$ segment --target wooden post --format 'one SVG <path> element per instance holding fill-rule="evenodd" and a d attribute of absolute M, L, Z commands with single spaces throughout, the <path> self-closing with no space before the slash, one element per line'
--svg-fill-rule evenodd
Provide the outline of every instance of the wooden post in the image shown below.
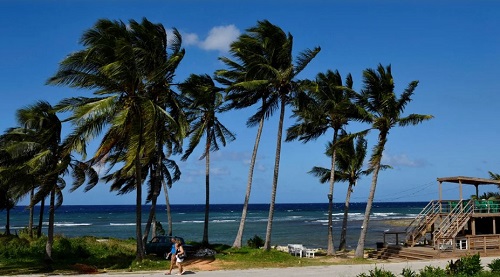
<path fill-rule="evenodd" d="M 442 183 L 440 180 L 438 185 L 439 189 L 439 200 L 441 203 L 442 197 Z"/>
<path fill-rule="evenodd" d="M 475 219 L 476 218 L 472 217 L 471 222 L 471 228 L 472 236 L 476 236 L 476 230 Z"/>
<path fill-rule="evenodd" d="M 459 180 L 459 194 L 460 200 L 463 200 L 463 195 L 462 188 L 463 186 L 462 187 L 462 182 L 463 181 Z"/>

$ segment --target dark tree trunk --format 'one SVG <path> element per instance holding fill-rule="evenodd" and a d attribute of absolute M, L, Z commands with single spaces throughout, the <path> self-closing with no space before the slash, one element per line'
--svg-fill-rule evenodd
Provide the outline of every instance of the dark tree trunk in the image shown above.
<path fill-rule="evenodd" d="M 350 202 L 351 192 L 352 194 L 353 183 L 350 183 L 347 190 L 345 203 L 344 210 L 343 220 L 341 234 L 339 246 L 339 251 L 347 250 L 346 249 L 346 241 L 347 227 L 348 215 Z"/>
<path fill-rule="evenodd" d="M 202 244 L 203 246 L 207 246 L 209 245 L 208 234 L 209 212 L 210 204 L 210 180 L 209 176 L 210 164 L 210 134 L 211 133 L 207 132 L 206 155 L 206 171 L 205 175 L 206 183 L 206 192 L 205 211 L 204 224 L 203 235 Z"/>
<path fill-rule="evenodd" d="M 47 235 L 47 240 L 45 250 L 45 255 L 44 259 L 46 263 L 51 264 L 53 261 L 52 254 L 52 250 L 54 238 L 54 232 L 55 210 L 55 196 L 56 190 L 57 189 L 53 188 L 50 195 L 49 212 L 49 221 Z"/>
<path fill-rule="evenodd" d="M 43 219 L 44 215 L 45 198 L 41 198 L 43 199 L 40 202 L 40 207 L 39 220 L 37 232 L 37 238 L 40 238 L 42 234 Z"/>

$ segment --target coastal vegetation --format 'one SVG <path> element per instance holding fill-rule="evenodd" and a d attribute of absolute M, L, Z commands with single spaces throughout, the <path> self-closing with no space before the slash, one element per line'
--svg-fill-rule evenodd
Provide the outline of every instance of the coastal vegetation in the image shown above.
<path fill-rule="evenodd" d="M 318 74 L 314 80 L 300 79 L 300 74 L 320 52 L 320 47 L 304 50 L 293 58 L 293 36 L 267 20 L 259 21 L 230 45 L 230 57 L 219 58 L 227 68 L 218 70 L 211 75 L 191 75 L 184 81 L 175 81 L 176 70 L 186 53 L 182 46 L 182 37 L 175 28 L 170 38 L 162 24 L 155 24 L 145 18 L 140 22 L 133 20 L 125 22 L 101 19 L 81 36 L 82 50 L 70 54 L 63 59 L 54 75 L 48 78 L 47 84 L 91 91 L 91 98 L 78 95 L 66 98 L 54 105 L 42 101 L 19 110 L 18 125 L 6 131 L 0 138 L 0 209 L 8 212 L 22 197 L 29 197 L 31 210 L 38 204 L 41 208 L 37 237 L 33 236 L 33 213 L 28 224 L 29 244 L 46 243 L 43 253 L 47 268 L 56 268 L 60 260 L 68 261 L 58 244 L 71 245 L 73 240 L 62 238 L 55 242 L 53 225 L 56 208 L 63 203 L 64 176 L 71 175 L 75 181 L 69 192 L 82 188 L 90 191 L 99 181 L 109 184 L 111 191 L 119 195 L 135 192 L 136 217 L 135 260 L 140 264 L 146 260 L 144 245 L 150 234 L 155 235 L 156 203 L 163 189 L 169 213 L 168 189 L 181 179 L 181 169 L 175 161 L 177 155 L 185 161 L 204 138 L 204 150 L 201 158 L 205 158 L 205 217 L 201 245 L 209 247 L 210 154 L 237 137 L 218 120 L 218 114 L 259 105 L 258 111 L 247 120 L 247 127 L 259 125 L 253 150 L 240 226 L 232 250 L 241 247 L 254 167 L 264 122 L 279 110 L 274 170 L 264 249 L 271 252 L 271 238 L 286 107 L 291 107 L 296 123 L 286 130 L 286 141 L 299 140 L 305 143 L 331 131 L 330 151 L 331 163 L 323 180 L 329 182 L 327 256 L 335 255 L 332 221 L 334 185 L 337 180 L 348 181 L 351 189 L 361 174 L 372 173 L 372 182 L 356 256 L 363 257 L 364 243 L 377 182 L 383 152 L 389 132 L 394 127 L 415 125 L 430 119 L 431 115 L 410 114 L 404 117 L 403 112 L 411 100 L 419 81 L 413 81 L 397 98 L 390 65 L 364 69 L 361 92 L 355 91 L 351 75 L 347 74 L 344 83 L 339 72 L 331 70 Z M 342 154 L 354 146 L 345 142 L 357 137 L 360 149 L 355 150 L 364 156 L 350 172 L 340 164 L 346 162 Z M 367 169 L 360 171 L 367 145 L 362 136 L 374 128 L 380 132 Z M 152 205 L 144 230 L 141 209 L 144 183 L 147 187 L 146 202 Z M 49 227 L 47 237 L 40 233 L 46 197 L 49 199 Z M 369 124 L 368 130 L 346 130 L 350 121 Z M 88 145 L 97 139 L 101 139 L 93 154 L 86 153 Z M 62 137 L 63 121 L 71 127 L 66 138 Z M 105 168 L 104 176 L 97 175 L 94 168 Z M 355 175 L 351 177 L 337 175 L 336 169 L 341 173 Z M 5 232 L 9 234 L 9 215 Z M 170 220 L 168 234 L 173 232 Z M 350 199 L 346 196 L 346 209 Z M 89 263 L 99 263 L 96 258 Z"/>
<path fill-rule="evenodd" d="M 137 263 L 134 253 L 135 243 L 135 238 L 123 240 L 111 238 L 100 238 L 90 237 L 68 238 L 55 235 L 52 256 L 59 262 L 48 265 L 41 260 L 39 255 L 43 253 L 47 237 L 30 238 L 26 231 L 16 236 L 0 235 L 0 276 L 27 274 L 86 274 L 132 272 L 165 271 L 169 266 L 170 261 L 154 255 L 148 255 L 141 263 Z M 249 245 L 258 241 L 263 244 L 263 240 L 255 236 L 248 245 L 240 248 L 233 248 L 227 245 L 209 245 L 218 252 L 213 256 L 195 257 L 189 257 L 186 261 L 189 271 L 210 270 L 233 270 L 257 268 L 275 268 L 334 265 L 350 265 L 371 263 L 367 260 L 348 258 L 332 258 L 324 254 L 312 259 L 301 258 L 273 249 L 269 251 Z M 390 277 L 394 276 L 413 277 L 424 277 L 431 276 L 435 277 L 460 276 L 466 277 L 481 276 L 500 276 L 500 259 L 495 259 L 487 265 L 487 269 L 481 265 L 480 256 L 476 254 L 462 257 L 456 260 L 450 260 L 445 268 L 427 266 L 417 271 L 408 267 L 403 269 L 399 274 L 384 269 L 380 264 L 373 269 L 357 277 Z M 201 246 L 200 243 L 188 242 L 193 245 Z"/>
<path fill-rule="evenodd" d="M 118 272 L 158 271 L 168 269 L 170 261 L 154 255 L 147 255 L 141 263 L 136 262 L 134 251 L 135 247 L 135 239 L 96 238 L 92 237 L 67 238 L 55 235 L 52 255 L 57 262 L 49 265 L 39 258 L 44 251 L 44 247 L 47 237 L 43 236 L 39 238 L 30 238 L 24 232 L 17 236 L 0 235 L 0 276 L 11 275 L 45 273 L 65 274 Z M 233 248 L 227 245 L 210 245 L 216 252 L 215 256 L 188 257 L 187 262 L 189 270 L 219 270 L 226 269 L 231 270 L 255 268 L 289 267 L 320 265 L 367 263 L 367 261 L 352 259 L 330 259 L 323 255 L 314 259 L 304 259 L 273 249 L 269 251 L 254 247 L 253 243 L 263 243 L 262 239 L 258 240 L 254 237 L 251 242 L 252 246 L 244 246 L 240 248 Z M 202 243 L 186 242 L 200 248 Z"/>

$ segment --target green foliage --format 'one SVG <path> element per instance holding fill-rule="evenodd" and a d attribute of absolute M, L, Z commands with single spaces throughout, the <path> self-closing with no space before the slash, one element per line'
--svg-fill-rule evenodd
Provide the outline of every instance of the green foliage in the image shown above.
<path fill-rule="evenodd" d="M 155 225 L 156 230 L 156 234 L 159 235 L 165 235 L 166 233 L 166 232 L 163 227 L 161 223 L 162 222 L 156 221 Z"/>
<path fill-rule="evenodd" d="M 396 277 L 396 275 L 389 271 L 381 269 L 376 267 L 374 270 L 370 270 L 368 274 L 363 273 L 359 275 L 356 276 L 358 277 Z"/>
<path fill-rule="evenodd" d="M 455 262 L 451 261 L 448 264 L 446 268 L 447 273 L 454 276 L 474 276 L 479 273 L 483 270 L 481 263 L 479 253 L 474 255 L 469 255 L 462 257 Z"/>
<path fill-rule="evenodd" d="M 39 239 L 31 241 L 25 238 L 21 238 L 17 236 L 11 235 L 4 236 L 0 236 L 0 259 L 8 259 L 20 257 L 23 257 L 27 259 L 32 258 L 38 258 L 43 256 L 46 239 L 44 238 Z"/>
<path fill-rule="evenodd" d="M 409 268 L 404 268 L 402 271 L 401 275 L 404 277 L 418 277 L 418 274 L 414 271 Z"/>
<path fill-rule="evenodd" d="M 421 269 L 419 272 L 418 276 L 421 277 L 444 277 L 448 276 L 448 275 L 444 269 L 438 267 L 428 266 L 427 266 L 423 268 L 425 269 Z"/>
<path fill-rule="evenodd" d="M 496 273 L 500 273 L 500 259 L 495 259 L 491 261 L 491 263 L 487 265 L 488 267 L 491 271 L 492 272 Z"/>
<path fill-rule="evenodd" d="M 263 246 L 264 246 L 264 240 L 260 237 L 257 235 L 255 235 L 255 236 L 247 241 L 247 245 L 251 248 L 259 248 Z"/>
<path fill-rule="evenodd" d="M 130 268 L 135 258 L 135 240 L 99 239 L 91 237 L 67 238 L 60 236 L 55 236 L 52 251 L 52 256 L 55 262 L 53 265 L 53 270 L 74 270 L 74 264 L 84 264 L 95 268 L 118 269 L 123 269 Z M 26 237 L 22 236 L 0 236 L 0 275 L 13 274 L 52 272 L 45 267 L 43 260 L 47 238 L 45 236 L 38 239 Z"/>

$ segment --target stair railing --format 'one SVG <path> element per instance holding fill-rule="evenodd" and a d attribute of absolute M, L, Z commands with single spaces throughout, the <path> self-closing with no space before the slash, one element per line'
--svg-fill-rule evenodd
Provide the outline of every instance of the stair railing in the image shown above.
<path fill-rule="evenodd" d="M 416 242 L 422 235 L 426 230 L 428 228 L 428 224 L 435 219 L 441 210 L 441 205 L 440 201 L 431 200 L 422 210 L 417 216 L 408 226 L 405 230 L 406 234 L 406 242 L 412 246 L 414 246 Z"/>
<path fill-rule="evenodd" d="M 443 250 L 447 250 L 453 247 L 453 240 L 460 230 L 463 228 L 474 211 L 473 200 L 463 201 L 465 200 L 460 200 L 457 204 L 450 212 L 447 216 L 443 218 L 437 228 L 433 235 L 434 239 L 434 245 L 438 247 L 438 249 Z"/>

